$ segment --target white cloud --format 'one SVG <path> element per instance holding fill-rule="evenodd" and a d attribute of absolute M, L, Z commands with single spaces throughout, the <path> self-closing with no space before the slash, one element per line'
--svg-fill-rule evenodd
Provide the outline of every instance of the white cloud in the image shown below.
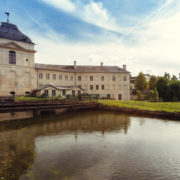
<path fill-rule="evenodd" d="M 105 28 L 109 30 L 117 31 L 119 32 L 120 27 L 117 26 L 115 18 L 110 15 L 107 10 L 103 7 L 103 3 L 101 2 L 96 2 L 92 1 L 88 4 L 84 4 L 80 2 L 82 1 L 78 1 L 78 3 L 73 3 L 69 0 L 40 0 L 42 1 L 53 6 L 54 7 L 67 12 L 71 14 L 75 17 L 80 19 L 86 22 L 96 25 L 100 27 Z"/>
<path fill-rule="evenodd" d="M 151 74 L 162 75 L 167 72 L 178 75 L 179 71 L 180 63 L 180 54 L 179 50 L 180 34 L 180 26 L 179 22 L 180 16 L 180 11 L 174 12 L 174 14 L 168 14 L 168 10 L 165 16 L 154 16 L 146 22 L 144 22 L 146 29 L 140 30 L 134 32 L 136 39 L 138 39 L 138 43 L 131 45 L 126 45 L 119 39 L 112 37 L 112 43 L 94 44 L 81 43 L 77 44 L 68 44 L 64 42 L 64 39 L 59 39 L 59 42 L 47 39 L 41 38 L 35 34 L 33 39 L 39 44 L 37 47 L 38 52 L 36 57 L 36 62 L 46 63 L 61 64 L 72 64 L 74 60 L 78 60 L 78 64 L 84 65 L 82 64 L 97 65 L 101 63 L 99 62 L 104 62 L 105 65 L 117 65 L 121 67 L 123 64 L 127 64 L 128 70 L 135 74 L 141 71 L 145 72 L 153 72 Z M 96 21 L 98 24 L 103 22 L 106 23 L 109 19 L 108 13 L 104 10 L 102 5 L 98 4 L 89 5 L 91 4 L 84 6 L 83 12 L 86 12 L 87 17 L 82 17 L 89 21 L 94 21 L 90 17 L 95 16 L 99 16 L 98 20 L 102 18 L 104 19 L 100 22 Z M 161 7 L 161 11 L 162 10 L 173 2 L 172 0 L 166 2 L 166 4 Z M 172 8 L 170 11 L 173 12 Z"/>
<path fill-rule="evenodd" d="M 112 30 L 118 31 L 117 25 L 115 25 L 116 20 L 114 19 L 116 18 L 111 17 L 105 8 L 104 8 L 102 3 L 98 2 L 99 3 L 91 2 L 90 3 L 90 4 L 85 5 L 82 12 L 83 16 L 80 15 L 82 14 L 79 14 L 80 18 L 81 16 L 83 20 L 96 25 L 107 29 Z"/>
<path fill-rule="evenodd" d="M 57 8 L 61 9 L 68 12 L 71 12 L 75 10 L 75 7 L 73 3 L 69 0 L 41 0 L 44 2 L 48 4 L 52 5 Z"/>

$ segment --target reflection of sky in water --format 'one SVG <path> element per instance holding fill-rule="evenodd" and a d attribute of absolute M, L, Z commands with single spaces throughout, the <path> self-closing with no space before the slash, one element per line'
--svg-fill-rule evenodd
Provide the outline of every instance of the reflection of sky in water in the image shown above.
<path fill-rule="evenodd" d="M 34 169 L 41 169 L 41 171 L 46 172 L 51 169 L 57 170 L 59 177 L 68 177 L 71 179 L 80 179 L 84 177 L 86 179 L 145 179 L 180 179 L 180 156 L 179 152 L 180 146 L 179 140 L 180 132 L 180 123 L 172 122 L 168 122 L 148 119 L 146 118 L 142 124 L 143 118 L 131 118 L 131 126 L 128 130 L 128 134 L 126 135 L 121 132 L 108 132 L 103 135 L 97 132 L 91 133 L 79 133 L 78 137 L 75 139 L 74 134 L 61 134 L 54 136 L 40 137 L 36 139 L 36 148 L 38 156 L 34 165 Z M 42 169 L 42 163 L 46 164 Z M 43 178 L 49 175 L 47 173 Z M 64 176 L 60 176 L 64 173 Z"/>
<path fill-rule="evenodd" d="M 86 112 L 73 115 L 67 115 L 63 117 L 64 121 L 55 121 L 27 127 L 19 130 L 10 131 L 8 135 L 4 132 L 7 142 L 9 142 L 8 137 L 13 136 L 17 141 L 18 138 L 23 138 L 24 134 L 27 141 L 19 147 L 25 151 L 30 149 L 29 147 L 34 147 L 34 161 L 28 168 L 23 171 L 19 179 L 22 180 L 30 179 L 45 180 L 49 179 L 54 180 L 66 179 L 75 180 L 105 180 L 103 179 L 117 180 L 121 179 L 126 180 L 134 180 L 148 179 L 152 180 L 160 179 L 167 180 L 174 179 L 172 180 L 180 179 L 180 145 L 179 141 L 180 133 L 180 122 L 166 121 L 156 119 L 132 117 L 116 114 L 97 112 Z"/>

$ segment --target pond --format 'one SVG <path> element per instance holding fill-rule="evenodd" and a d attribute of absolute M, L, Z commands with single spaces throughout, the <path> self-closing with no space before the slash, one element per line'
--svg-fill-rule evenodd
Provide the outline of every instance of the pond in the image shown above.
<path fill-rule="evenodd" d="M 117 113 L 98 111 L 88 111 L 84 112 L 76 112 L 58 116 L 49 115 L 38 119 L 29 120 L 34 123 L 23 124 L 23 126 L 15 127 L 0 131 L 0 180 L 91 180 L 172 180 L 180 179 L 180 122 L 156 119 L 129 116 Z M 21 123 L 21 119 L 18 123 Z"/>

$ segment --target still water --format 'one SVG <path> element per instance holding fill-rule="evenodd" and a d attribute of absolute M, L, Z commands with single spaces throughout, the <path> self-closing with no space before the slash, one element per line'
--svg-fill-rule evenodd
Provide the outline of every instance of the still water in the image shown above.
<path fill-rule="evenodd" d="M 156 119 L 129 116 L 110 112 L 89 112 L 78 112 L 60 116 L 48 116 L 41 118 L 41 123 L 31 124 L 16 128 L 7 129 L 0 132 L 0 180 L 90 180 L 176 180 L 180 180 L 180 122 Z"/>

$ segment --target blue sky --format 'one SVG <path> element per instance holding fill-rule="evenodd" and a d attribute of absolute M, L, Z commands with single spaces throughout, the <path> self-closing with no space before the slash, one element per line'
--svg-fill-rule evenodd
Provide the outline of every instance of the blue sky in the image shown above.
<path fill-rule="evenodd" d="M 180 37 L 179 33 L 180 11 L 180 0 L 93 0 L 0 0 L 0 17 L 1 21 L 7 20 L 3 12 L 7 11 L 11 13 L 10 22 L 18 25 L 19 29 L 29 36 L 36 45 L 37 54 L 36 55 L 36 62 L 44 63 L 63 64 L 72 64 L 74 60 L 78 60 L 78 64 L 87 64 L 96 65 L 103 61 L 105 65 L 116 65 L 121 66 L 126 63 L 131 74 L 136 74 L 141 71 L 145 73 L 160 74 L 167 72 L 178 75 L 180 66 L 179 44 Z"/>

